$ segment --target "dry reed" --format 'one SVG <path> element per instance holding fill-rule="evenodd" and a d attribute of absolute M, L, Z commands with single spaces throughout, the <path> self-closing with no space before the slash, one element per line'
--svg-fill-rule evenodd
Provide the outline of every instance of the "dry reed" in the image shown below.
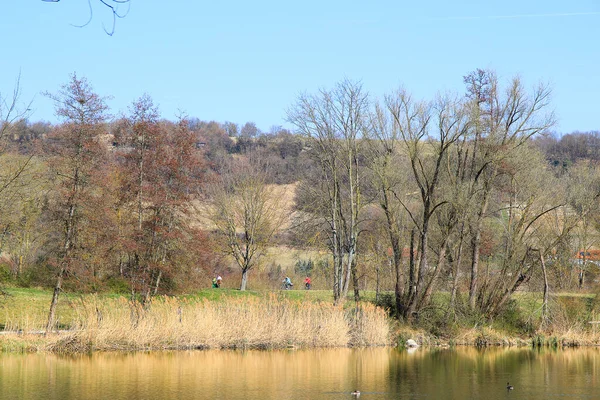
<path fill-rule="evenodd" d="M 373 305 L 362 305 L 359 310 L 347 310 L 327 303 L 301 302 L 286 299 L 272 294 L 268 297 L 256 298 L 223 299 L 219 301 L 204 300 L 200 301 L 171 298 L 156 298 L 149 307 L 144 308 L 138 303 L 132 303 L 125 299 L 100 300 L 94 297 L 81 302 L 75 324 L 70 332 L 61 334 L 60 339 L 50 346 L 50 350 L 72 352 L 100 350 L 179 349 L 202 348 L 267 348 L 368 346 L 389 344 L 389 324 L 385 313 Z"/>

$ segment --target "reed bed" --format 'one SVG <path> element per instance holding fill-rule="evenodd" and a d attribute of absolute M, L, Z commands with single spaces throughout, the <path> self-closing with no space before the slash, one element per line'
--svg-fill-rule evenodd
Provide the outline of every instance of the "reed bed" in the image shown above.
<path fill-rule="evenodd" d="M 230 298 L 217 301 L 180 299 L 167 297 L 156 299 L 147 308 L 124 299 L 107 299 L 89 298 L 82 301 L 72 329 L 58 336 L 57 340 L 49 346 L 51 351 L 64 352 L 79 352 L 83 351 L 230 348 L 338 347 L 386 345 L 390 343 L 389 321 L 384 311 L 367 303 L 357 308 L 347 309 L 327 303 L 294 301 L 272 294 L 264 297 L 252 298 Z"/>

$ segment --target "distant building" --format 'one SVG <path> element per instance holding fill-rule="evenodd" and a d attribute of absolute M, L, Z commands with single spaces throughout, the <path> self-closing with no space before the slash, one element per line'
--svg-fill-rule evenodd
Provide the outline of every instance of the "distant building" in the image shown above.
<path fill-rule="evenodd" d="M 594 264 L 600 266 L 600 249 L 589 249 L 587 250 L 581 250 L 574 256 L 574 260 L 576 264 L 589 263 Z"/>

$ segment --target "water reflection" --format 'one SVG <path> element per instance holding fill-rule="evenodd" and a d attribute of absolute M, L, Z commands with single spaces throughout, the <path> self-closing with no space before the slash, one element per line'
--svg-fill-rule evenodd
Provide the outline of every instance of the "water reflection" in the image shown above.
<path fill-rule="evenodd" d="M 444 399 L 525 399 L 578 398 L 585 399 L 600 398 L 600 386 L 597 382 L 600 362 L 598 349 L 581 349 L 560 351 L 521 349 L 492 349 L 478 350 L 470 347 L 454 350 L 434 350 L 422 352 L 411 355 L 401 354 L 390 365 L 389 391 L 407 399 L 427 398 Z M 516 389 L 510 392 L 506 390 L 507 381 Z"/>
<path fill-rule="evenodd" d="M 362 392 L 360 399 L 545 399 L 554 398 L 587 399 L 600 398 L 599 374 L 600 352 L 596 349 L 587 349 L 540 352 L 528 349 L 489 349 L 481 351 L 472 348 L 456 349 L 418 349 L 415 353 L 382 348 L 376 349 L 344 349 L 269 351 L 206 351 L 135 354 L 95 354 L 90 356 L 62 357 L 51 355 L 0 355 L 0 399 L 148 399 L 352 399 L 351 392 L 357 389 Z M 509 392 L 505 388 L 508 380 L 516 389 Z"/>

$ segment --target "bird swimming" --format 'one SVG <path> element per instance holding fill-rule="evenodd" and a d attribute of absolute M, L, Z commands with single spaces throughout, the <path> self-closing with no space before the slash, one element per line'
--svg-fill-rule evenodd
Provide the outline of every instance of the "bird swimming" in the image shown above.
<path fill-rule="evenodd" d="M 353 396 L 358 396 L 356 397 L 360 396 L 360 391 L 356 390 L 351 393 Z"/>
<path fill-rule="evenodd" d="M 514 388 L 508 381 L 507 384 L 506 389 L 509 390 L 513 390 Z"/>

